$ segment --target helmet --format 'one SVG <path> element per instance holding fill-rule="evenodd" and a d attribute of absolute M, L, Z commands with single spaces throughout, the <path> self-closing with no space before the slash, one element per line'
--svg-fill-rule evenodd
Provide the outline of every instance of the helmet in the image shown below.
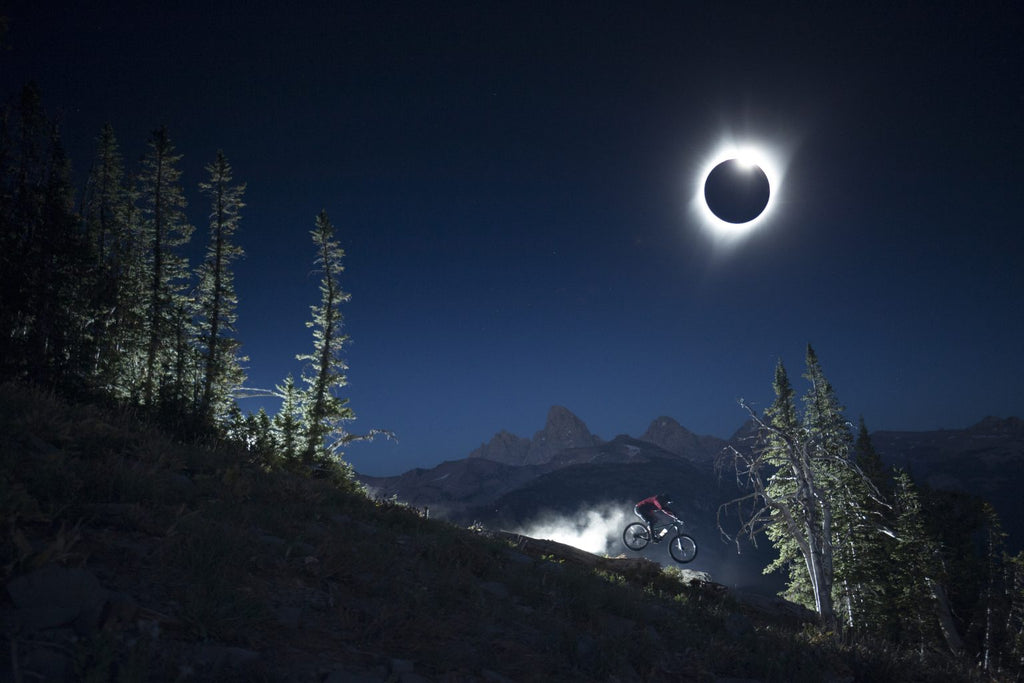
<path fill-rule="evenodd" d="M 664 505 L 669 505 L 673 503 L 672 497 L 666 493 L 662 493 L 658 495 L 658 500 Z"/>

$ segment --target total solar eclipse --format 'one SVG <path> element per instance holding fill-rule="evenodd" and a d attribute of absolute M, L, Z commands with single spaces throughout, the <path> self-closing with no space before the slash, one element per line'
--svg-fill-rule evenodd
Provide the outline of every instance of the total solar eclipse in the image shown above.
<path fill-rule="evenodd" d="M 704 199 L 709 210 L 722 221 L 733 224 L 747 223 L 760 216 L 767 206 L 770 195 L 770 185 L 767 174 L 759 165 L 737 158 L 730 158 L 719 163 L 709 172 L 704 183 Z"/>

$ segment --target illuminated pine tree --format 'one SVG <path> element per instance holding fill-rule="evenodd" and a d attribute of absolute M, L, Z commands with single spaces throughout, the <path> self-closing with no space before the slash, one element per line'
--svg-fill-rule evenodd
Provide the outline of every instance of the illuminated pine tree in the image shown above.
<path fill-rule="evenodd" d="M 320 211 L 311 235 L 316 248 L 316 262 L 321 274 L 319 305 L 311 306 L 312 319 L 306 326 L 313 329 L 314 349 L 312 353 L 297 356 L 298 360 L 309 362 L 303 378 L 307 386 L 303 394 L 303 417 L 305 432 L 301 453 L 303 462 L 308 466 L 321 459 L 341 458 L 340 448 L 348 441 L 344 423 L 354 419 L 354 413 L 348 405 L 348 399 L 338 397 L 335 391 L 347 385 L 347 364 L 340 355 L 349 337 L 343 330 L 343 317 L 339 307 L 350 299 L 350 295 L 341 288 L 340 277 L 344 252 L 334 239 L 334 228 L 325 211 Z"/>
<path fill-rule="evenodd" d="M 200 184 L 200 189 L 210 200 L 210 238 L 204 262 L 199 271 L 198 303 L 200 320 L 199 339 L 203 355 L 202 395 L 199 404 L 199 412 L 205 420 L 211 423 L 222 422 L 232 401 L 232 391 L 242 384 L 245 375 L 240 364 L 245 360 L 237 354 L 241 343 L 231 335 L 235 330 L 237 300 L 231 263 L 243 255 L 243 250 L 232 241 L 238 228 L 245 184 L 233 185 L 232 169 L 222 152 L 218 151 L 214 162 L 205 167 L 210 179 Z"/>
<path fill-rule="evenodd" d="M 799 467 L 793 468 L 791 450 L 793 442 L 803 438 L 803 425 L 797 413 L 794 391 L 783 363 L 780 359 L 776 365 L 773 387 L 776 397 L 765 413 L 765 420 L 771 429 L 765 434 L 765 463 L 774 470 L 768 481 L 768 494 L 775 500 L 796 501 L 799 492 L 797 471 Z M 784 570 L 788 576 L 786 588 L 783 594 L 786 598 L 811 609 L 815 607 L 814 591 L 809 579 L 807 564 L 800 547 L 781 510 L 774 510 L 773 521 L 764 531 L 779 555 L 764 569 L 765 574 Z M 802 505 L 791 505 L 788 513 L 798 527 L 804 525 Z"/>
<path fill-rule="evenodd" d="M 841 574 L 846 591 L 844 605 L 849 612 L 846 618 L 859 630 L 895 638 L 897 618 L 893 605 L 890 564 L 895 544 L 893 508 L 887 501 L 891 501 L 893 489 L 892 477 L 873 445 L 865 423 L 861 417 L 854 447 L 854 462 L 866 481 L 851 480 L 850 489 L 859 502 L 855 507 L 860 516 L 847 515 L 846 519 L 850 522 L 844 540 L 845 552 L 840 553 L 842 565 Z"/>
<path fill-rule="evenodd" d="M 780 554 L 766 571 L 783 570 L 789 574 L 786 596 L 815 610 L 826 628 L 837 627 L 836 598 L 842 596 L 841 584 L 836 583 L 836 540 L 845 542 L 843 534 L 861 517 L 855 482 L 861 475 L 850 459 L 850 433 L 832 387 L 825 378 L 812 348 L 808 347 L 806 378 L 812 383 L 804 399 L 805 410 L 802 419 L 797 413 L 792 387 L 781 361 L 776 368 L 774 384 L 776 399 L 761 419 L 747 408 L 759 428 L 760 444 L 749 452 L 730 449 L 737 474 L 749 491 L 722 508 L 736 507 L 741 517 L 740 533 L 753 538 L 763 530 Z M 840 556 L 839 578 L 845 580 L 843 572 L 849 566 L 846 557 Z"/>
<path fill-rule="evenodd" d="M 121 153 L 112 127 L 108 123 L 98 136 L 96 156 L 87 180 L 83 208 L 83 219 L 85 230 L 98 263 L 96 282 L 91 283 L 96 303 L 95 329 L 99 341 L 93 373 L 98 387 L 114 397 L 129 397 L 139 378 L 140 355 L 145 349 L 142 332 L 145 315 L 140 305 L 146 288 L 141 278 L 144 270 L 136 226 L 137 212 L 134 207 L 135 194 L 126 181 Z"/>
<path fill-rule="evenodd" d="M 806 368 L 803 376 L 810 385 L 804 399 L 804 420 L 817 453 L 817 475 L 827 496 L 827 509 L 822 513 L 831 515 L 831 534 L 828 542 L 831 546 L 831 567 L 834 602 L 847 627 L 854 628 L 861 601 L 860 593 L 862 588 L 853 575 L 857 570 L 861 550 L 858 543 L 870 535 L 867 529 L 870 520 L 864 506 L 867 500 L 866 483 L 853 462 L 853 441 L 850 425 L 844 415 L 844 409 L 824 371 L 812 346 L 808 344 L 806 351 Z"/>
<path fill-rule="evenodd" d="M 188 243 L 194 228 L 187 222 L 184 211 L 186 203 L 179 181 L 181 173 L 177 166 L 181 158 L 171 143 L 166 128 L 162 127 L 152 133 L 149 143 L 149 151 L 143 160 L 140 178 L 140 197 L 142 204 L 143 234 L 146 257 L 148 288 L 146 295 L 147 317 L 147 346 L 142 400 L 147 405 L 154 405 L 157 396 L 182 394 L 181 387 L 167 387 L 165 383 L 175 381 L 174 369 L 181 360 L 173 339 L 184 323 L 176 318 L 186 309 L 181 303 L 189 278 L 187 260 L 175 250 Z"/>
<path fill-rule="evenodd" d="M 87 235 L 94 247 L 97 258 L 104 263 L 112 261 L 125 239 L 127 220 L 127 207 L 125 199 L 124 170 L 123 158 L 112 126 L 108 122 L 97 139 L 96 157 L 87 179 L 83 204 L 83 219 Z"/>
<path fill-rule="evenodd" d="M 279 411 L 273 419 L 274 435 L 283 459 L 286 464 L 293 464 L 298 460 L 300 446 L 299 442 L 302 422 L 300 415 L 300 395 L 293 378 L 290 374 L 285 380 L 283 385 L 276 385 L 277 392 L 282 398 L 282 403 Z"/>

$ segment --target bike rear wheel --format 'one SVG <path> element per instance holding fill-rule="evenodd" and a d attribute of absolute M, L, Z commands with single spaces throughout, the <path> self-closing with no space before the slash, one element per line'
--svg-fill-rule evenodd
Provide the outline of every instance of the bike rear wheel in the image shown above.
<path fill-rule="evenodd" d="M 674 560 L 680 563 L 687 563 L 692 561 L 697 556 L 697 545 L 694 539 L 688 535 L 680 533 L 673 538 L 669 546 L 670 553 Z"/>
<path fill-rule="evenodd" d="M 649 530 L 645 525 L 638 522 L 635 522 L 628 525 L 623 532 L 623 540 L 627 548 L 635 551 L 639 551 L 645 548 L 651 540 Z"/>

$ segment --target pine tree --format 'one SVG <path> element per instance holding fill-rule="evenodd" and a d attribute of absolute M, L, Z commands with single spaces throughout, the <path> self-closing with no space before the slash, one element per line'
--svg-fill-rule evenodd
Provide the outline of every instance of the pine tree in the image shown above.
<path fill-rule="evenodd" d="M 780 555 L 765 571 L 784 570 L 790 576 L 784 596 L 815 609 L 826 628 L 836 628 L 837 609 L 850 625 L 863 604 L 856 573 L 860 543 L 875 532 L 867 501 L 878 498 L 876 490 L 852 461 L 852 435 L 834 391 L 824 374 L 812 347 L 808 346 L 806 379 L 810 382 L 802 418 L 796 413 L 795 394 L 782 363 L 777 364 L 773 386 L 777 397 L 761 419 L 748 409 L 759 428 L 760 444 L 750 454 L 731 448 L 732 458 L 741 482 L 745 482 L 751 491 L 722 507 L 735 506 L 741 513 L 741 534 L 752 536 L 764 531 Z"/>
<path fill-rule="evenodd" d="M 95 263 L 74 211 L 69 162 L 63 149 L 58 126 L 47 118 L 38 90 L 32 85 L 24 87 L 16 116 L 4 115 L 4 131 L 0 138 L 0 160 L 4 165 L 0 187 L 0 324 L 5 331 L 0 346 L 0 359 L 5 374 L 50 384 L 61 382 L 83 383 L 87 378 L 94 339 L 90 331 L 93 314 L 85 284 L 92 280 Z"/>
<path fill-rule="evenodd" d="M 796 409 L 795 394 L 782 361 L 778 360 L 772 385 L 777 398 L 765 412 L 765 419 L 771 429 L 765 436 L 766 441 L 765 462 L 775 470 L 768 480 L 768 492 L 773 498 L 781 500 L 794 500 L 797 495 L 799 478 L 794 472 L 790 459 L 791 438 L 802 438 L 803 426 Z M 782 594 L 787 600 L 815 609 L 814 591 L 811 584 L 806 562 L 800 547 L 780 511 L 773 513 L 773 523 L 766 527 L 766 534 L 779 555 L 764 569 L 765 574 L 784 570 L 788 576 L 786 589 Z M 804 525 L 804 521 L 799 506 L 794 506 L 790 513 L 797 527 Z"/>
<path fill-rule="evenodd" d="M 922 656 L 929 649 L 939 646 L 943 640 L 934 615 L 936 607 L 932 587 L 937 567 L 937 550 L 934 539 L 927 533 L 918 492 L 907 472 L 900 470 L 895 474 L 895 505 L 897 513 L 896 533 L 898 541 L 892 555 L 893 586 L 897 589 L 894 596 L 894 605 L 900 620 L 900 641 L 914 645 Z"/>
<path fill-rule="evenodd" d="M 237 300 L 231 263 L 243 255 L 242 249 L 232 241 L 239 224 L 245 184 L 233 185 L 232 169 L 222 152 L 218 151 L 214 162 L 205 167 L 210 179 L 200 184 L 200 190 L 210 198 L 210 239 L 199 275 L 200 342 L 204 352 L 204 366 L 199 410 L 203 418 L 210 423 L 223 422 L 231 400 L 232 391 L 243 383 L 244 376 L 238 351 L 241 343 L 229 334 L 235 331 Z"/>
<path fill-rule="evenodd" d="M 109 395 L 122 398 L 130 396 L 139 376 L 137 370 L 144 347 L 142 343 L 144 315 L 139 306 L 145 287 L 141 280 L 143 265 L 135 227 L 131 221 L 138 215 L 133 204 L 136 195 L 127 182 L 121 153 L 112 127 L 108 123 L 98 136 L 96 157 L 87 180 L 83 212 L 85 231 L 98 262 L 96 280 L 91 284 L 97 313 L 95 325 L 98 344 L 93 372 L 96 385 Z"/>
<path fill-rule="evenodd" d="M 83 219 L 87 235 L 100 262 L 105 264 L 114 261 L 116 255 L 122 248 L 126 232 L 126 211 L 123 158 L 112 126 L 108 123 L 104 126 L 97 140 L 96 158 L 87 178 L 83 206 Z"/>
<path fill-rule="evenodd" d="M 181 173 L 177 166 L 181 158 L 175 151 L 165 127 L 161 127 L 152 133 L 149 143 L 149 151 L 143 161 L 140 179 L 144 235 L 148 269 L 147 314 L 147 347 L 144 375 L 143 403 L 152 406 L 159 396 L 182 394 L 180 388 L 166 387 L 166 383 L 175 381 L 173 369 L 180 363 L 180 352 L 174 343 L 168 345 L 166 341 L 180 335 L 184 322 L 178 318 L 186 308 L 181 304 L 188 281 L 187 260 L 174 250 L 188 243 L 193 229 L 186 221 L 184 210 L 186 203 L 179 181 Z"/>
<path fill-rule="evenodd" d="M 891 477 L 874 447 L 863 418 L 861 418 L 854 447 L 854 462 L 864 477 L 864 482 L 851 481 L 852 492 L 858 499 L 856 508 L 860 516 L 854 519 L 848 531 L 849 552 L 844 554 L 843 579 L 848 586 L 849 622 L 859 630 L 895 638 L 897 630 L 896 616 L 892 608 L 893 587 L 890 580 L 890 566 L 892 554 L 896 542 L 893 528 L 892 507 L 885 501 L 890 500 L 893 488 Z"/>
<path fill-rule="evenodd" d="M 334 391 L 347 385 L 346 371 L 347 365 L 340 354 L 349 337 L 343 330 L 343 318 L 339 307 L 351 297 L 341 287 L 339 278 L 343 269 L 342 260 L 345 254 L 334 238 L 334 228 L 325 211 L 320 211 L 311 235 L 317 250 L 316 263 L 321 272 L 320 293 L 320 305 L 311 306 L 312 319 L 306 326 L 313 329 L 314 349 L 312 353 L 297 356 L 298 360 L 309 362 L 308 371 L 303 377 L 307 387 L 303 395 L 303 414 L 305 430 L 305 442 L 302 446 L 302 460 L 307 466 L 322 458 L 340 457 L 340 448 L 346 441 L 343 423 L 354 419 L 354 413 L 348 405 L 348 400 L 337 397 Z"/>
<path fill-rule="evenodd" d="M 271 420 L 263 408 L 261 407 L 256 414 L 249 414 L 246 419 L 246 439 L 249 451 L 254 455 L 256 460 L 266 466 L 272 465 L 272 459 L 277 448 L 276 438 L 273 432 Z"/>
<path fill-rule="evenodd" d="M 874 446 L 863 416 L 858 421 L 858 432 L 854 445 L 854 460 L 861 471 L 879 493 L 882 500 L 890 500 L 894 489 L 892 469 L 885 465 Z"/>
<path fill-rule="evenodd" d="M 276 385 L 277 392 L 282 398 L 282 404 L 279 411 L 273 419 L 275 441 L 280 449 L 281 455 L 286 465 L 296 465 L 299 456 L 301 423 L 300 410 L 300 393 L 293 378 L 290 374 L 285 380 L 283 385 Z"/>

